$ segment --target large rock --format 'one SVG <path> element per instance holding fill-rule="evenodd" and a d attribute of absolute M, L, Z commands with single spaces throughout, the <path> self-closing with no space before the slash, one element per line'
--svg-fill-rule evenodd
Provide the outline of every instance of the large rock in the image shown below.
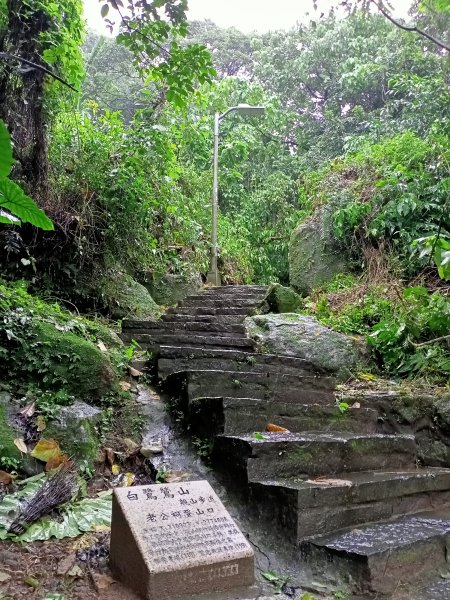
<path fill-rule="evenodd" d="M 165 306 L 171 306 L 175 305 L 191 294 L 195 294 L 202 286 L 202 280 L 198 273 L 190 274 L 167 274 L 159 278 L 150 278 L 145 286 L 154 300 L 160 305 Z"/>
<path fill-rule="evenodd" d="M 289 266 L 290 284 L 295 290 L 304 295 L 309 295 L 313 289 L 331 280 L 337 273 L 348 272 L 348 267 L 342 256 L 333 246 L 333 241 L 328 231 L 328 227 L 324 227 L 324 217 L 322 213 L 315 215 L 297 227 L 291 235 L 289 251 Z"/>
<path fill-rule="evenodd" d="M 287 313 L 296 312 L 303 308 L 304 308 L 304 302 L 301 296 L 298 294 L 291 288 L 280 285 L 282 284 L 275 283 L 270 286 L 264 301 L 268 306 L 269 312 L 278 313 Z"/>
<path fill-rule="evenodd" d="M 53 438 L 58 440 L 63 451 L 71 457 L 79 461 L 86 460 L 91 464 L 96 460 L 100 444 L 96 428 L 101 417 L 102 411 L 81 401 L 77 401 L 69 406 L 59 408 L 56 418 L 48 424 L 45 433 L 45 438 Z"/>
<path fill-rule="evenodd" d="M 246 318 L 245 323 L 248 335 L 256 341 L 257 350 L 262 353 L 281 354 L 298 357 L 307 360 L 319 369 L 344 375 L 353 370 L 364 361 L 364 348 L 359 340 L 345 336 L 322 325 L 313 317 L 289 313 L 287 314 L 274 314 L 260 315 Z"/>
<path fill-rule="evenodd" d="M 62 381 L 66 390 L 75 396 L 95 399 L 101 397 L 111 391 L 117 382 L 117 376 L 106 352 L 102 352 L 96 344 L 74 333 L 61 331 L 61 327 L 41 321 L 34 323 L 33 331 L 37 344 L 44 349 L 42 356 L 47 362 L 47 370 L 52 374 L 49 387 L 59 386 Z M 37 365 L 28 366 L 26 362 L 27 358 L 25 354 L 22 358 L 29 372 L 39 373 Z"/>
<path fill-rule="evenodd" d="M 102 299 L 114 319 L 135 318 L 153 320 L 157 320 L 161 314 L 161 310 L 146 288 L 135 280 L 129 274 L 122 272 L 117 272 L 102 280 L 99 286 L 101 290 Z"/>

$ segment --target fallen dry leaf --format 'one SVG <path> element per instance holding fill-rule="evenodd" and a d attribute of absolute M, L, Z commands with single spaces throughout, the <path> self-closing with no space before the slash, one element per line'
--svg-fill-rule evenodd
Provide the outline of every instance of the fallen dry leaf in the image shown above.
<path fill-rule="evenodd" d="M 11 579 L 11 575 L 8 574 L 3 572 L 0 572 L 0 583 L 3 583 Z"/>
<path fill-rule="evenodd" d="M 20 414 L 25 417 L 28 418 L 34 415 L 35 411 L 35 402 L 32 402 L 32 403 L 28 405 L 18 412 Z"/>
<path fill-rule="evenodd" d="M 12 475 L 2 470 L 0 470 L 0 484 L 6 485 L 10 485 L 13 480 L 14 479 Z"/>
<path fill-rule="evenodd" d="M 354 402 L 356 403 L 352 404 L 351 408 L 353 408 L 357 409 L 361 408 L 361 404 L 358 402 Z"/>
<path fill-rule="evenodd" d="M 104 589 L 106 589 L 116 582 L 113 578 L 106 574 L 93 574 L 93 578 L 97 587 L 99 590 Z"/>
<path fill-rule="evenodd" d="M 130 366 L 128 367 L 128 371 L 130 375 L 130 376 L 135 377 L 140 377 L 142 374 L 142 372 Z"/>
<path fill-rule="evenodd" d="M 290 433 L 289 430 L 283 427 L 279 426 L 275 424 L 269 423 L 268 425 L 267 423 L 266 430 L 268 432 L 283 432 Z"/>
<path fill-rule="evenodd" d="M 71 577 L 78 578 L 83 576 L 83 572 L 81 568 L 77 565 L 75 565 L 67 572 L 67 576 Z"/>
<path fill-rule="evenodd" d="M 61 450 L 58 441 L 51 439 L 40 439 L 37 443 L 31 453 L 32 457 L 47 463 L 51 459 L 57 457 L 61 455 Z"/>
<path fill-rule="evenodd" d="M 120 473 L 120 469 L 119 465 L 115 464 L 113 464 L 111 468 L 111 470 L 112 474 L 116 476 Z"/>
<path fill-rule="evenodd" d="M 75 556 L 71 555 L 64 558 L 60 561 L 59 561 L 57 569 L 57 575 L 59 575 L 63 576 L 72 568 L 74 564 L 76 559 Z"/>
<path fill-rule="evenodd" d="M 28 450 L 26 445 L 23 439 L 21 438 L 16 438 L 14 441 L 14 445 L 18 448 L 20 452 L 27 454 Z"/>
<path fill-rule="evenodd" d="M 45 418 L 41 415 L 38 415 L 36 419 L 36 425 L 38 432 L 41 432 L 45 430 L 46 426 Z"/>
<path fill-rule="evenodd" d="M 34 588 L 32 589 L 37 589 L 39 586 L 40 585 L 38 580 L 36 578 L 29 575 L 25 575 L 23 579 L 23 582 L 30 587 Z"/>
<path fill-rule="evenodd" d="M 69 457 L 65 454 L 60 451 L 59 454 L 56 454 L 49 459 L 46 464 L 45 469 L 47 472 L 57 468 L 61 465 L 69 461 Z"/>
<path fill-rule="evenodd" d="M 124 391 L 128 391 L 132 388 L 131 383 L 124 381 L 120 381 L 119 383 L 119 387 Z"/>

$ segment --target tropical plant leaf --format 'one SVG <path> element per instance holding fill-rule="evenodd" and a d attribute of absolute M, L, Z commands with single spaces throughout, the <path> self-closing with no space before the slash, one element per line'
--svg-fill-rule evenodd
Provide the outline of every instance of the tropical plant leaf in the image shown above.
<path fill-rule="evenodd" d="M 44 474 L 41 474 L 37 477 L 30 478 L 29 482 L 18 492 L 6 496 L 0 504 L 0 540 L 8 539 L 19 542 L 45 541 L 53 537 L 57 539 L 68 537 L 77 537 L 82 533 L 90 531 L 102 526 L 111 527 L 112 494 L 104 494 L 94 498 L 86 498 L 80 501 L 69 503 L 60 509 L 61 514 L 57 520 L 47 515 L 34 523 L 21 535 L 8 534 L 8 529 L 16 515 L 20 502 L 29 500 L 43 484 Z"/>
<path fill-rule="evenodd" d="M 10 174 L 12 167 L 13 163 L 13 159 L 12 148 L 9 134 L 5 124 L 1 119 L 0 122 L 0 178 L 6 178 Z"/>
<path fill-rule="evenodd" d="M 37 205 L 32 198 L 26 195 L 18 185 L 9 179 L 4 178 L 0 180 L 0 207 L 4 208 L 23 222 L 27 222 L 35 226 L 45 230 L 53 230 L 54 228 L 52 221 L 47 216 Z"/>

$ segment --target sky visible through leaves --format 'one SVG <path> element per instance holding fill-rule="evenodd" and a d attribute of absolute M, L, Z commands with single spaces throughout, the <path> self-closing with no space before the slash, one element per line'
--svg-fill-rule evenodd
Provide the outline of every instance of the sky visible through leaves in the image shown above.
<path fill-rule="evenodd" d="M 278 0 L 276 5 L 270 0 L 189 0 L 189 19 L 194 20 L 210 19 L 221 27 L 229 27 L 233 26 L 245 32 L 256 30 L 262 32 L 279 29 L 290 29 L 297 21 L 308 22 L 312 18 L 318 18 L 322 12 L 328 13 L 331 6 L 337 4 L 336 0 L 318 0 L 318 8 L 317 13 L 313 7 L 313 0 Z M 100 14 L 101 5 L 95 0 L 84 0 L 85 13 L 89 27 L 98 31 L 106 33 Z M 394 14 L 399 17 L 406 17 L 412 0 L 395 0 L 393 3 L 395 7 Z"/>

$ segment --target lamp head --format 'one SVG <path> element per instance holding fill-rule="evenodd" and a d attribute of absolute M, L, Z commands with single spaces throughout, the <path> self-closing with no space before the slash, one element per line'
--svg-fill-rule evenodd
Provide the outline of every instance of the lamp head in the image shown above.
<path fill-rule="evenodd" d="M 260 116 L 264 115 L 265 111 L 265 107 L 261 106 L 254 106 L 247 104 L 238 104 L 236 108 L 236 111 L 244 115 L 251 115 Z"/>

